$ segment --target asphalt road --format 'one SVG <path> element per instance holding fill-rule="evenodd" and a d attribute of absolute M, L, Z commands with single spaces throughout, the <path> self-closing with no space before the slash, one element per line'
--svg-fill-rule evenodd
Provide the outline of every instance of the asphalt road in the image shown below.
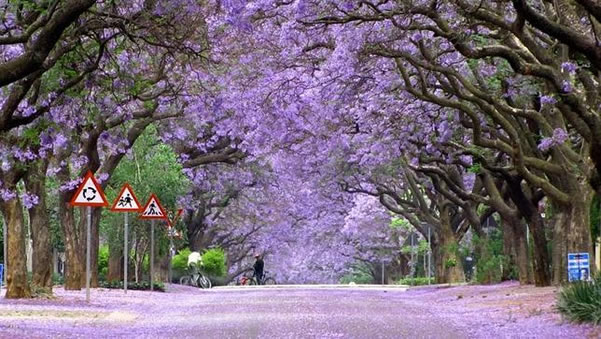
<path fill-rule="evenodd" d="M 564 337 L 578 338 L 582 332 L 579 328 L 556 324 L 547 318 L 537 318 L 507 317 L 506 309 L 497 307 L 498 303 L 483 306 L 481 300 L 491 301 L 493 292 L 505 303 L 505 287 L 498 292 L 467 288 L 458 292 L 474 291 L 474 298 L 458 298 L 455 290 L 441 291 L 434 290 L 418 291 L 399 289 L 329 289 L 282 288 L 274 289 L 248 288 L 225 290 L 214 289 L 206 291 L 188 287 L 173 286 L 168 293 L 131 291 L 125 296 L 121 290 L 93 290 L 91 304 L 85 304 L 85 291 L 67 291 L 55 289 L 56 299 L 15 301 L 0 298 L 0 338 L 247 338 L 503 338 Z M 482 300 L 478 293 L 486 293 L 490 298 Z"/>

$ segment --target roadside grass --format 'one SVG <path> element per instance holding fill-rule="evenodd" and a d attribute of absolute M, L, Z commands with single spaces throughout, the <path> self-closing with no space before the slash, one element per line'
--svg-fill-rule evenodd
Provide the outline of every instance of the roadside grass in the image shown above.
<path fill-rule="evenodd" d="M 567 285 L 563 287 L 558 296 L 557 309 L 564 317 L 570 321 L 578 323 L 591 323 L 597 325 L 601 325 L 601 275 L 599 275 L 591 281 L 578 282 Z"/>

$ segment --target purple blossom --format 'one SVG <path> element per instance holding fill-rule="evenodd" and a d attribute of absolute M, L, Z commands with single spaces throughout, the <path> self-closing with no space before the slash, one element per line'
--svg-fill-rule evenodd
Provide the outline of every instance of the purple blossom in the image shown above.
<path fill-rule="evenodd" d="M 563 93 L 570 93 L 573 89 L 572 85 L 569 81 L 565 80 L 562 83 L 562 89 L 561 89 Z"/>
<path fill-rule="evenodd" d="M 574 73 L 577 69 L 577 65 L 573 63 L 569 62 L 565 62 L 561 64 L 561 67 L 562 71 L 569 73 Z"/>
<path fill-rule="evenodd" d="M 352 11 L 354 8 L 355 7 L 353 3 L 349 1 L 345 1 L 342 5 L 342 8 L 346 11 Z"/>
<path fill-rule="evenodd" d="M 3 160 L 0 166 L 0 168 L 4 171 L 9 171 L 12 167 L 12 166 L 7 160 Z"/>
<path fill-rule="evenodd" d="M 99 183 L 103 183 L 104 182 L 109 178 L 109 174 L 107 173 L 102 173 L 97 176 L 97 180 Z"/>
<path fill-rule="evenodd" d="M 34 114 L 36 111 L 35 107 L 31 106 L 28 106 L 24 111 L 23 109 L 22 116 L 24 117 L 28 117 Z"/>
<path fill-rule="evenodd" d="M 553 139 L 549 137 L 550 138 L 543 138 L 539 144 L 538 147 L 541 151 L 546 151 L 553 146 Z"/>
<path fill-rule="evenodd" d="M 551 137 L 543 138 L 539 144 L 538 147 L 541 151 L 546 151 L 552 147 L 559 145 L 563 143 L 567 140 L 569 136 L 567 132 L 563 129 L 559 128 L 557 128 L 553 131 L 553 135 Z"/>
<path fill-rule="evenodd" d="M 17 196 L 16 192 L 12 190 L 6 189 L 2 188 L 4 189 L 0 189 L 0 199 L 2 199 L 4 201 L 9 201 L 13 199 Z"/>
<path fill-rule="evenodd" d="M 53 144 L 54 150 L 56 152 L 64 148 L 66 145 L 68 141 L 68 139 L 62 134 L 57 134 L 55 137 Z"/>
<path fill-rule="evenodd" d="M 568 138 L 569 137 L 567 132 L 564 129 L 560 128 L 556 128 L 553 133 L 552 139 L 553 137 L 553 139 L 556 144 L 561 144 L 565 142 Z"/>
<path fill-rule="evenodd" d="M 31 208 L 39 203 L 39 198 L 38 196 L 34 194 L 31 194 L 24 192 L 21 197 L 22 201 L 22 202 L 26 209 L 31 209 Z"/>
<path fill-rule="evenodd" d="M 48 131 L 45 131 L 40 134 L 40 143 L 42 147 L 47 148 L 51 148 L 54 140 Z"/>
<path fill-rule="evenodd" d="M 557 101 L 553 96 L 543 95 L 542 97 L 541 95 L 540 101 L 542 105 L 552 105 L 556 103 L 557 103 Z"/>
<path fill-rule="evenodd" d="M 59 189 L 62 192 L 73 190 L 83 181 L 81 180 L 83 179 L 79 178 L 70 181 L 60 186 Z"/>

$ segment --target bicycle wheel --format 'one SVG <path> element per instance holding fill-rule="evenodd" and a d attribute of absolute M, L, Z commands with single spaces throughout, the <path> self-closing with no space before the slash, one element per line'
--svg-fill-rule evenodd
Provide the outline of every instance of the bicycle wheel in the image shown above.
<path fill-rule="evenodd" d="M 211 288 L 211 283 L 210 279 L 209 279 L 203 275 L 201 275 L 198 280 L 199 284 L 199 288 L 200 287 L 204 289 L 208 289 Z"/>
<path fill-rule="evenodd" d="M 257 281 L 256 278 L 251 278 L 250 280 L 249 278 L 247 285 L 257 285 Z"/>
<path fill-rule="evenodd" d="M 264 285 L 275 285 L 276 283 L 275 279 L 270 277 L 269 277 L 264 280 Z"/>
<path fill-rule="evenodd" d="M 182 276 L 179 281 L 180 285 L 184 285 L 188 286 L 191 285 L 191 277 L 189 276 Z"/>

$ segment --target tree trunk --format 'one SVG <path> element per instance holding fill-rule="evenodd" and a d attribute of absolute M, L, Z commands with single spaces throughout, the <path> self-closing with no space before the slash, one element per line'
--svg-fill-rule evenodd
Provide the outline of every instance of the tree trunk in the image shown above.
<path fill-rule="evenodd" d="M 458 255 L 458 243 L 452 230 L 451 230 L 450 223 L 441 222 L 442 229 L 438 232 L 437 231 L 432 245 L 433 249 L 433 255 L 435 259 L 436 277 L 436 283 L 456 283 L 465 282 L 465 276 L 462 263 Z"/>
<path fill-rule="evenodd" d="M 189 237 L 189 242 L 190 250 L 194 252 L 194 251 L 199 252 L 209 246 L 212 240 L 210 233 L 200 231 L 202 232 L 196 232 L 190 239 Z"/>
<path fill-rule="evenodd" d="M 506 222 L 510 224 L 514 238 L 515 260 L 514 264 L 515 264 L 518 270 L 518 277 L 521 285 L 529 284 L 531 283 L 530 276 L 528 249 L 525 228 L 525 226 L 521 220 L 517 219 L 516 220 L 508 221 Z"/>
<path fill-rule="evenodd" d="M 25 231 L 22 206 L 19 197 L 0 203 L 7 227 L 7 252 L 7 272 L 6 270 L 7 285 L 6 298 L 27 298 L 31 297 L 31 290 L 27 278 L 26 254 L 25 239 Z M 7 188 L 16 191 L 16 186 L 9 187 Z"/>
<path fill-rule="evenodd" d="M 553 278 L 553 285 L 560 285 L 567 280 L 567 238 L 566 234 L 567 230 L 565 226 L 567 223 L 567 214 L 562 211 L 559 211 L 554 214 L 552 222 L 553 224 L 552 260 Z"/>
<path fill-rule="evenodd" d="M 74 192 L 71 190 L 67 191 L 60 191 L 59 196 L 59 216 L 64 235 L 65 255 L 66 260 L 65 267 L 65 289 L 70 290 L 80 290 L 82 286 L 81 282 L 83 277 L 80 243 L 79 233 L 76 226 L 73 207 L 69 203 Z M 64 167 L 57 173 L 58 182 L 66 183 L 70 181 L 70 177 L 68 168 Z"/>
<path fill-rule="evenodd" d="M 547 238 L 545 232 L 544 221 L 537 211 L 530 219 L 530 231 L 532 235 L 533 245 L 533 269 L 535 286 L 540 287 L 549 286 L 551 283 L 550 261 L 549 254 L 547 247 Z"/>
<path fill-rule="evenodd" d="M 517 239 L 516 235 L 514 231 L 515 226 L 512 224 L 516 221 L 506 218 L 502 220 L 503 238 L 503 253 L 506 259 L 506 265 L 503 265 L 502 280 L 509 280 L 511 277 L 511 272 L 513 267 L 518 267 L 517 251 L 517 245 L 515 242 Z"/>
<path fill-rule="evenodd" d="M 545 223 L 538 209 L 538 204 L 539 200 L 530 192 L 526 191 L 522 185 L 522 178 L 509 176 L 505 178 L 508 186 L 511 199 L 516 207 L 529 224 L 533 240 L 533 261 L 534 279 L 535 285 L 539 287 L 548 286 L 551 284 L 551 277 L 550 266 L 551 262 L 547 247 L 547 238 L 545 232 Z"/>
<path fill-rule="evenodd" d="M 99 226 L 102 212 L 102 208 L 92 208 L 91 238 L 90 263 L 91 279 L 90 286 L 96 288 L 98 287 L 98 274 L 99 272 L 98 265 L 99 245 L 100 247 L 99 238 Z M 84 229 L 84 231 L 87 226 L 87 220 Z"/>
<path fill-rule="evenodd" d="M 594 257 L 590 226 L 590 207 L 593 195 L 591 190 L 587 188 L 582 187 L 581 193 L 572 195 L 573 199 L 570 205 L 557 206 L 558 213 L 557 213 L 554 227 L 553 244 L 553 284 L 560 285 L 568 280 L 567 271 L 567 257 L 568 253 L 589 253 L 590 258 Z M 591 271 L 595 267 L 591 265 Z"/>
<path fill-rule="evenodd" d="M 123 230 L 124 226 L 117 226 L 115 232 L 110 232 L 108 237 L 109 251 L 108 266 L 108 270 L 106 279 L 110 282 L 124 279 L 123 278 Z"/>
<path fill-rule="evenodd" d="M 108 270 L 106 278 L 108 282 L 118 281 L 123 279 L 123 250 L 122 246 L 118 246 L 115 244 L 109 243 L 109 249 Z"/>
<path fill-rule="evenodd" d="M 26 188 L 29 193 L 37 195 L 39 199 L 38 203 L 32 207 L 29 211 L 32 239 L 33 243 L 32 264 L 32 285 L 46 289 L 51 293 L 52 291 L 52 276 L 53 270 L 52 251 L 49 220 L 46 203 L 46 177 L 47 161 L 43 160 L 39 160 L 33 165 L 30 168 L 24 179 Z"/>

